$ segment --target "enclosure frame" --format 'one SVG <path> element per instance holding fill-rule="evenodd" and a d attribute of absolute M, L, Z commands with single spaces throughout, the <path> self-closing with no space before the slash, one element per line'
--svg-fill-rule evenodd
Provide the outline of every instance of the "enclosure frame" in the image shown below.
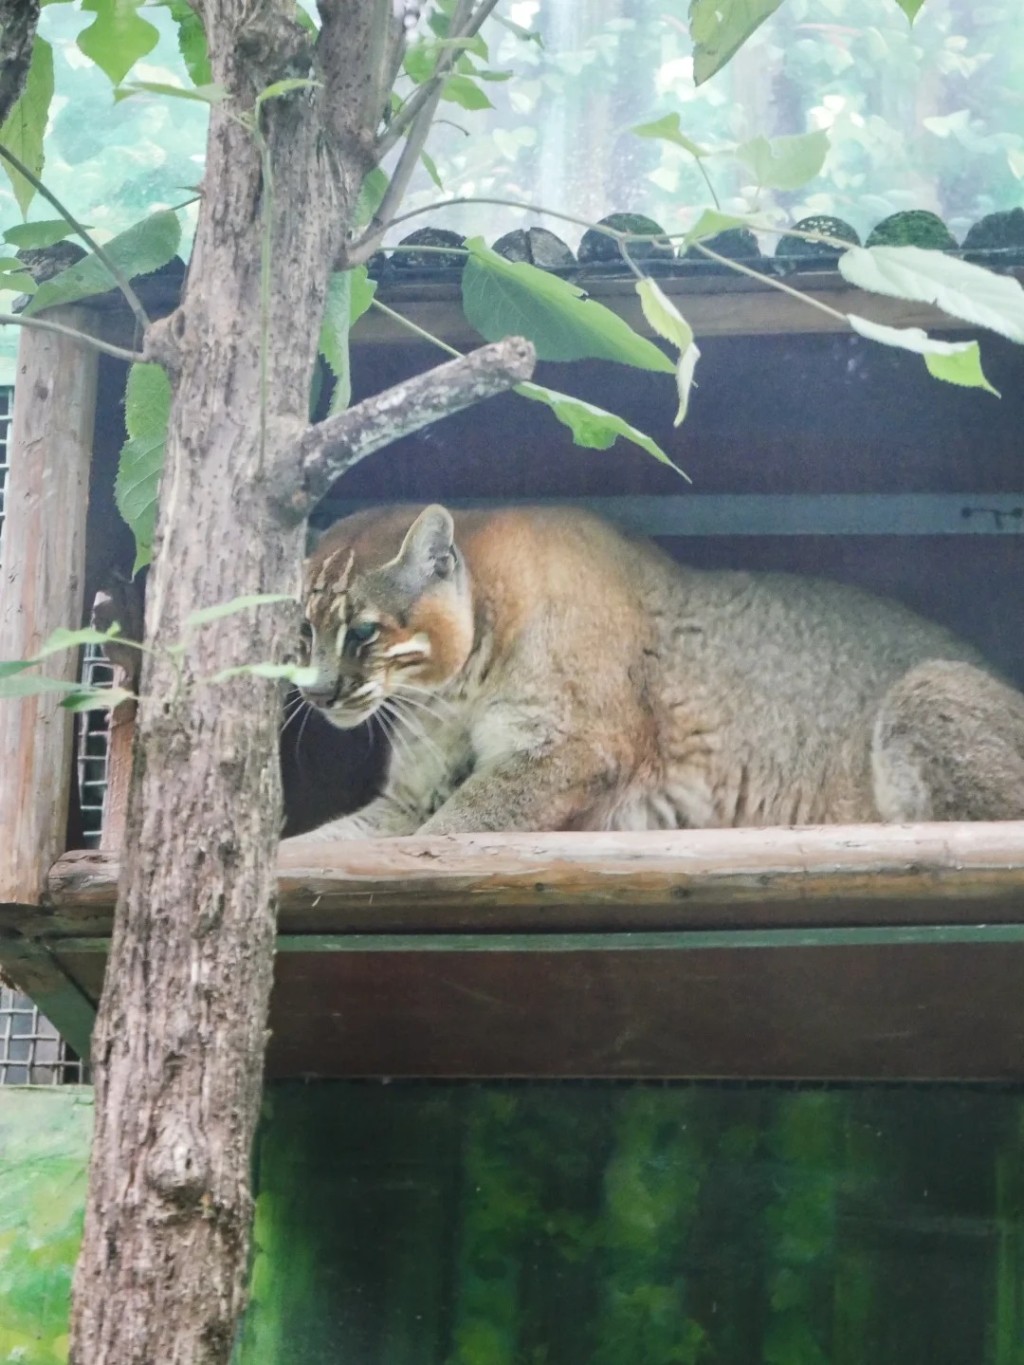
<path fill-rule="evenodd" d="M 268 1067 L 270 1075 L 590 1076 L 1017 1081 L 1024 1078 L 1024 822 L 997 824 L 709 830 L 663 834 L 496 835 L 356 842 L 310 850 L 282 849 L 278 980 Z M 83 1056 L 87 1051 L 113 914 L 134 725 L 129 707 L 115 716 L 103 849 L 67 853 L 63 835 L 73 774 L 71 717 L 50 693 L 0 708 L 0 964 Z M 81 623 L 89 470 L 98 376 L 96 353 L 63 336 L 26 328 L 20 343 L 3 549 L 0 659 L 28 658 L 53 629 Z M 663 280 L 665 292 L 681 296 L 697 338 L 829 332 L 842 326 L 836 319 L 745 279 Z M 819 301 L 888 324 L 954 331 L 954 324 L 931 308 L 854 292 L 831 273 L 801 278 L 801 287 Z M 455 345 L 475 342 L 450 284 L 403 284 L 404 312 Z M 105 298 L 63 313 L 60 320 L 124 345 L 131 341 L 130 320 L 115 299 Z M 606 279 L 587 289 L 649 335 L 630 284 Z M 370 314 L 358 326 L 354 342 L 369 352 L 399 339 L 395 325 Z M 145 297 L 153 316 L 171 311 L 178 288 L 157 283 Z M 63 655 L 64 677 L 74 677 L 74 659 Z"/>

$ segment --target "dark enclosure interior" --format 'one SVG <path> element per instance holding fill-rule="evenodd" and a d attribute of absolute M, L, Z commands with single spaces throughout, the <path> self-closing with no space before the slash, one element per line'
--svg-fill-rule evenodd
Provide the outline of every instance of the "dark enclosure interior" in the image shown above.
<path fill-rule="evenodd" d="M 693 481 L 691 485 L 624 440 L 605 452 L 577 448 L 546 408 L 508 394 L 450 418 L 370 457 L 340 480 L 315 517 L 319 528 L 356 506 L 387 501 L 581 501 L 631 529 L 652 534 L 677 558 L 698 566 L 783 570 L 850 581 L 895 598 L 958 631 L 1018 683 L 1024 683 L 1024 640 L 1017 628 L 1024 502 L 1020 465 L 1024 402 L 1021 350 L 995 337 L 984 338 L 986 370 L 1003 399 L 933 381 L 918 357 L 852 337 L 818 334 L 703 338 L 697 385 L 686 424 L 676 431 L 671 379 L 599 361 L 539 366 L 539 381 L 616 411 L 655 437 Z M 371 747 L 364 731 L 344 736 L 315 716 L 286 732 L 283 759 L 291 833 L 367 797 L 378 777 L 383 740 Z M 114 565 L 131 567 L 131 538 L 112 507 L 113 476 L 123 433 L 117 422 L 124 367 L 103 360 L 85 600 Z M 393 337 L 354 347 L 355 400 L 435 363 L 434 351 Z"/>

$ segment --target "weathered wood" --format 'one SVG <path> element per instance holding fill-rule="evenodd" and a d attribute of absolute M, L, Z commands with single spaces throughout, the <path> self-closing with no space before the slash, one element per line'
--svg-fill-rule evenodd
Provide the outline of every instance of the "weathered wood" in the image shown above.
<path fill-rule="evenodd" d="M 1019 1081 L 1024 1078 L 1024 924 L 875 929 L 583 934 L 381 934 L 284 937 L 279 946 L 271 1005 L 267 1073 L 273 1077 L 646 1077 L 831 1080 Z M 56 959 L 87 996 L 97 994 L 104 961 L 103 941 L 71 940 L 53 947 Z"/>
<path fill-rule="evenodd" d="M 658 280 L 662 290 L 675 299 L 698 338 L 849 332 L 847 323 L 787 294 L 744 277 L 707 276 Z M 839 312 L 852 311 L 872 321 L 891 326 L 915 326 L 933 330 L 964 330 L 966 325 L 932 306 L 868 293 L 844 284 L 835 272 L 810 272 L 787 281 L 817 302 Z M 479 345 L 480 336 L 466 320 L 457 283 L 424 282 L 392 284 L 381 289 L 381 298 L 417 326 L 459 347 Z M 580 277 L 589 296 L 603 302 L 643 335 L 654 335 L 639 306 L 634 281 Z M 387 316 L 372 309 L 361 317 L 353 331 L 353 341 L 366 345 L 408 344 L 409 333 Z"/>
<path fill-rule="evenodd" d="M 132 769 L 133 745 L 137 704 L 133 699 L 123 702 L 112 711 L 109 718 L 107 762 L 107 781 L 104 796 L 100 848 L 112 852 L 118 851 L 123 847 L 127 820 L 128 800 Z"/>
<path fill-rule="evenodd" d="M 83 615 L 84 538 L 95 407 L 97 355 L 77 342 L 51 333 L 26 331 L 21 334 L 0 562 L 3 583 L 0 598 L 0 660 L 29 658 L 56 627 L 78 627 Z M 72 775 L 72 715 L 59 707 L 60 694 L 51 693 L 0 703 L 0 900 L 36 902 L 43 892 L 49 866 L 63 848 Z M 47 660 L 46 674 L 70 681 L 77 677 L 78 653 L 70 651 Z M 81 311 L 68 309 L 54 316 L 82 330 L 88 325 Z"/>
<path fill-rule="evenodd" d="M 422 931 L 433 929 L 589 929 L 798 925 L 1024 922 L 1024 823 L 889 825 L 787 829 L 700 830 L 674 833 L 495 834 L 283 845 L 279 858 L 280 928 L 291 933 Z M 52 935 L 92 932 L 111 911 L 116 891 L 118 860 L 109 854 L 78 852 L 65 855 L 52 868 L 48 884 L 49 909 L 36 921 L 36 932 Z"/>

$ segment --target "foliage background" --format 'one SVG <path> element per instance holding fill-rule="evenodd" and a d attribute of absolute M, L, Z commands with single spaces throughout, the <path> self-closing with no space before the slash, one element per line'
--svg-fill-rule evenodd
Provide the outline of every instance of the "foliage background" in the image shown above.
<path fill-rule="evenodd" d="M 685 135 L 712 151 L 749 138 L 828 129 L 832 148 L 822 175 L 799 192 L 761 197 L 760 207 L 778 207 L 791 222 L 808 213 L 837 213 L 863 232 L 897 208 L 930 208 L 940 213 L 958 239 L 983 214 L 1020 203 L 1024 164 L 1024 8 L 1013 0 L 927 0 L 912 28 L 894 0 L 787 0 L 720 73 L 696 90 L 684 3 L 660 0 L 509 0 L 498 12 L 543 41 L 529 41 L 494 20 L 487 26 L 491 69 L 515 75 L 481 85 L 491 107 L 471 110 L 447 101 L 428 144 L 446 195 L 486 195 L 540 203 L 594 221 L 612 211 L 644 211 L 673 232 L 690 226 L 709 198 L 693 159 L 666 142 L 635 138 L 632 126 L 677 111 Z M 39 32 L 53 46 L 55 87 L 47 146 L 46 181 L 103 241 L 153 210 L 185 204 L 202 177 L 206 106 L 144 94 L 115 104 L 109 80 L 79 49 L 75 40 L 95 19 L 78 0 L 45 6 Z M 131 71 L 131 80 L 189 84 L 172 15 L 175 0 L 144 0 L 137 13 L 153 26 L 157 44 Z M 511 208 L 472 206 L 438 214 L 438 223 L 489 238 L 535 217 Z M 757 200 L 739 162 L 713 155 L 706 163 L 725 209 L 743 211 Z M 405 205 L 415 209 L 444 197 L 422 168 Z M 0 337 L 0 382 L 10 382 L 16 339 L 9 330 Z M 0 189 L 0 227 L 18 223 L 21 216 L 6 181 Z M 195 204 L 183 209 L 186 251 L 195 220 Z M 581 229 L 549 222 L 575 246 Z M 51 208 L 37 201 L 30 215 L 49 218 Z"/>

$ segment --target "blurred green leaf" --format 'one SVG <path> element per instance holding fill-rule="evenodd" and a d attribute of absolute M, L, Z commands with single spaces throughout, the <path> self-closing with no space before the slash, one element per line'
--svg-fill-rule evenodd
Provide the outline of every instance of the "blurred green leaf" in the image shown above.
<path fill-rule="evenodd" d="M 782 0 L 691 0 L 689 12 L 690 33 L 694 44 L 694 83 L 699 86 L 722 68 L 759 25 L 779 8 Z"/>
<path fill-rule="evenodd" d="M 677 467 L 657 443 L 649 436 L 615 414 L 571 396 L 531 382 L 516 385 L 515 392 L 526 399 L 543 403 L 548 406 L 558 420 L 571 431 L 575 444 L 592 449 L 609 449 L 620 436 L 633 443 L 689 481 L 688 476 Z"/>
<path fill-rule="evenodd" d="M 22 92 L 0 130 L 0 143 L 38 177 L 44 165 L 44 138 L 54 86 L 53 59 L 50 44 L 38 36 L 34 40 L 32 59 Z M 36 192 L 34 186 L 22 175 L 4 162 L 4 169 L 10 181 L 21 212 L 24 217 Z"/>
<path fill-rule="evenodd" d="M 597 358 L 612 360 L 650 370 L 672 373 L 675 367 L 658 347 L 632 330 L 627 323 L 605 306 L 586 298 L 578 287 L 527 263 L 512 263 L 489 249 L 479 237 L 465 243 L 470 254 L 463 273 L 462 294 L 467 319 L 487 340 L 494 341 L 510 335 L 523 335 L 534 343 L 539 359 L 558 360 Z"/>
<path fill-rule="evenodd" d="M 137 60 L 146 55 L 155 47 L 159 39 L 159 32 L 152 24 L 138 16 L 143 0 L 82 0 L 82 11 L 96 15 L 92 23 L 79 34 L 77 41 L 78 48 L 103 71 L 115 86 L 120 85 Z"/>
<path fill-rule="evenodd" d="M 105 244 L 104 251 L 129 279 L 154 271 L 173 258 L 180 242 L 181 230 L 177 214 L 170 210 L 162 210 L 137 223 Z M 77 263 L 41 284 L 25 315 L 33 315 L 47 308 L 76 301 L 100 293 L 104 293 L 116 286 L 105 264 L 95 254 L 90 254 Z"/>
<path fill-rule="evenodd" d="M 682 133 L 680 126 L 680 117 L 678 113 L 673 113 L 653 122 L 634 126 L 631 130 L 636 136 L 667 141 L 682 148 L 695 158 L 701 158 L 707 154 L 705 150 Z"/>
<path fill-rule="evenodd" d="M 193 627 L 222 619 L 246 610 L 264 605 L 285 602 L 294 600 L 289 594 L 247 594 L 191 612 L 185 619 L 185 625 Z"/>
<path fill-rule="evenodd" d="M 137 572 L 151 560 L 171 398 L 171 387 L 165 371 L 157 364 L 136 364 L 130 368 L 125 399 L 125 418 L 128 437 L 120 453 L 115 486 L 115 499 L 118 510 L 135 536 L 136 552 L 133 574 Z"/>
<path fill-rule="evenodd" d="M 736 147 L 734 154 L 752 169 L 759 187 L 793 191 L 816 177 L 823 167 L 829 148 L 828 134 L 822 131 L 772 139 L 759 136 Z"/>

